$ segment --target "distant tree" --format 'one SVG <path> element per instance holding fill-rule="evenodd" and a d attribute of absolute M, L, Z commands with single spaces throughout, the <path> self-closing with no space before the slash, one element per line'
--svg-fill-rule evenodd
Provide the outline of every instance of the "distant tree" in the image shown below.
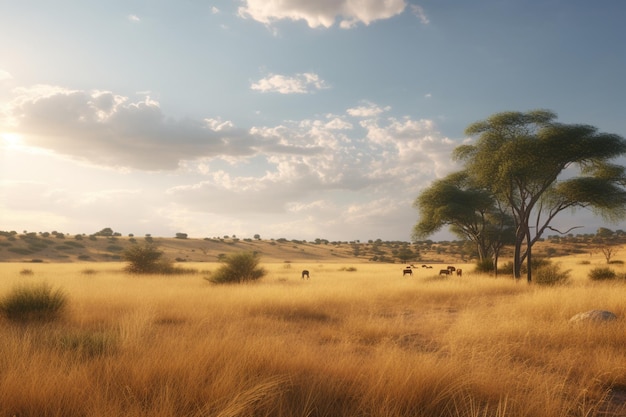
<path fill-rule="evenodd" d="M 187 239 L 188 235 L 187 233 L 176 233 L 175 237 L 178 239 Z"/>
<path fill-rule="evenodd" d="M 564 210 L 587 207 L 609 220 L 616 220 L 626 216 L 626 169 L 609 161 L 626 153 L 626 140 L 617 134 L 598 133 L 594 126 L 556 123 L 554 112 L 543 110 L 525 112 L 506 112 L 494 114 L 485 120 L 471 124 L 464 132 L 469 136 L 477 137 L 475 144 L 461 145 L 454 150 L 454 157 L 465 164 L 464 170 L 471 176 L 473 183 L 484 190 L 488 190 L 513 218 L 515 227 L 513 273 L 516 278 L 520 278 L 522 261 L 531 264 L 532 245 L 539 240 L 547 228 L 565 234 L 549 226 L 555 217 Z M 531 268 L 527 268 L 527 280 L 532 281 Z"/>
<path fill-rule="evenodd" d="M 258 234 L 256 234 L 253 236 L 255 240 L 260 240 L 261 238 L 262 237 Z"/>
<path fill-rule="evenodd" d="M 110 227 L 107 227 L 97 232 L 93 235 L 98 236 L 107 236 L 105 237 L 113 236 L 114 232 L 113 231 Z"/>
<path fill-rule="evenodd" d="M 434 182 L 419 195 L 414 203 L 414 207 L 419 211 L 420 221 L 413 227 L 413 240 L 423 239 L 433 234 L 445 226 L 449 226 L 451 231 L 461 238 L 469 240 L 475 244 L 477 251 L 479 264 L 485 264 L 485 259 L 491 259 L 497 272 L 497 261 L 501 248 L 506 244 L 512 242 L 513 230 L 513 221 L 489 190 L 474 183 L 467 172 L 461 171 Z"/>
<path fill-rule="evenodd" d="M 612 238 L 615 234 L 611 229 L 601 227 L 597 230 L 596 235 L 596 237 L 603 239 L 608 239 Z"/>
<path fill-rule="evenodd" d="M 398 251 L 396 255 L 400 261 L 405 263 L 416 259 L 418 255 L 408 247 L 404 247 L 399 250 Z"/>
<path fill-rule="evenodd" d="M 611 259 L 617 254 L 618 250 L 617 246 L 612 246 L 607 244 L 607 245 L 602 246 L 599 248 L 601 252 L 605 258 L 607 264 L 611 264 Z"/>

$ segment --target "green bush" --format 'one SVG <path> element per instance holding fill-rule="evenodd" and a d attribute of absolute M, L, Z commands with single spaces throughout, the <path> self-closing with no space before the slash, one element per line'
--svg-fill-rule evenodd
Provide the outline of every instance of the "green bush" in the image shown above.
<path fill-rule="evenodd" d="M 259 258 L 258 254 L 249 252 L 241 252 L 228 255 L 224 258 L 223 265 L 209 277 L 204 278 L 211 282 L 220 284 L 223 283 L 240 283 L 258 280 L 266 274 L 266 270 L 258 266 L 259 262 Z"/>
<path fill-rule="evenodd" d="M 546 266 L 550 266 L 551 262 L 548 258 L 534 257 L 532 261 L 532 270 L 533 274 L 538 270 Z M 509 261 L 499 265 L 498 272 L 500 274 L 506 274 L 513 275 L 513 266 L 514 268 L 513 262 Z M 527 264 L 523 263 L 521 266 L 520 271 L 521 274 L 527 274 Z"/>
<path fill-rule="evenodd" d="M 142 246 L 140 245 L 133 245 L 128 247 L 123 253 L 123 259 L 129 263 L 125 269 L 127 272 L 134 273 L 147 273 L 168 274 L 174 272 L 172 262 L 164 258 L 163 257 L 163 252 L 158 249 L 156 245 L 147 243 Z"/>
<path fill-rule="evenodd" d="M 488 259 L 484 259 L 481 261 L 477 261 L 475 269 L 475 272 L 482 273 L 489 273 L 494 272 L 495 269 L 493 259 L 487 258 Z M 512 270 L 511 268 L 511 272 L 512 274 Z"/>
<path fill-rule="evenodd" d="M 617 274 L 611 269 L 607 267 L 598 267 L 593 269 L 589 272 L 588 276 L 591 280 L 595 281 L 612 280 L 617 278 Z"/>
<path fill-rule="evenodd" d="M 57 319 L 61 314 L 66 305 L 67 299 L 65 293 L 59 289 L 53 291 L 51 287 L 45 283 L 40 284 L 20 285 L 13 288 L 5 297 L 0 300 L 0 312 L 8 319 L 14 321 L 51 321 Z"/>
<path fill-rule="evenodd" d="M 570 270 L 562 270 L 558 264 L 544 264 L 533 270 L 532 279 L 536 284 L 550 286 L 566 284 L 568 282 Z"/>

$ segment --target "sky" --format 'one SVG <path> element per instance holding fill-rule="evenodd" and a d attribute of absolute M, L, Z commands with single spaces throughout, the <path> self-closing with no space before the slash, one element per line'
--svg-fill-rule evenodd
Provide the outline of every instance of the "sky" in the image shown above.
<path fill-rule="evenodd" d="M 181 232 L 195 238 L 223 236 L 349 241 L 388 240 L 409 241 L 419 213 L 412 205 L 416 197 L 435 180 L 461 168 L 450 158 L 454 147 L 473 141 L 462 133 L 468 125 L 502 111 L 553 110 L 559 122 L 591 124 L 603 132 L 626 135 L 626 3 L 621 0 L 269 0 L 25 0 L 0 0 L 0 230 L 91 234 L 108 227 L 124 235 L 169 237 Z M 580 227 L 576 233 L 595 233 L 598 227 L 624 229 L 618 224 L 606 223 L 586 211 L 561 213 L 554 225 L 561 228 Z M 456 238 L 443 229 L 432 240 Z"/>

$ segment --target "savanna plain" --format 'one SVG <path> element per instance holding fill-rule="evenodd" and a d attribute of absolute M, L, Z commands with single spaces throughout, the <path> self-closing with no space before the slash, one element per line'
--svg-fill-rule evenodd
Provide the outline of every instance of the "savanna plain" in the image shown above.
<path fill-rule="evenodd" d="M 460 264 L 463 276 L 438 276 L 438 269 L 415 268 L 413 276 L 402 276 L 403 265 L 345 261 L 261 262 L 268 274 L 256 283 L 216 285 L 206 279 L 220 264 L 211 262 L 185 263 L 186 273 L 174 275 L 134 275 L 126 273 L 122 262 L 30 263 L 1 263 L 0 296 L 25 283 L 44 283 L 64 293 L 68 301 L 62 316 L 54 321 L 18 322 L 0 318 L 0 417 L 58 417 L 289 416 L 332 417 L 339 416 L 414 417 L 542 416 L 626 416 L 626 280 L 594 282 L 588 279 L 589 269 L 607 264 L 602 256 L 582 254 L 553 259 L 571 275 L 567 285 L 543 286 L 474 272 L 471 264 Z M 575 314 L 594 309 L 611 310 L 619 319 L 602 324 L 570 324 L 569 319 Z M 302 268 L 310 270 L 310 280 L 300 278 Z M 611 266 L 624 274 L 622 264 Z"/>

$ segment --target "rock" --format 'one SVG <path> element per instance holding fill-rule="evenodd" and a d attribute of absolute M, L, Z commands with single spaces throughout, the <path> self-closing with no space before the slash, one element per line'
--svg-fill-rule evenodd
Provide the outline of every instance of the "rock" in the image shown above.
<path fill-rule="evenodd" d="M 585 312 L 576 314 L 570 319 L 570 323 L 595 322 L 605 322 L 615 320 L 618 318 L 613 312 L 602 310 L 592 310 Z"/>

